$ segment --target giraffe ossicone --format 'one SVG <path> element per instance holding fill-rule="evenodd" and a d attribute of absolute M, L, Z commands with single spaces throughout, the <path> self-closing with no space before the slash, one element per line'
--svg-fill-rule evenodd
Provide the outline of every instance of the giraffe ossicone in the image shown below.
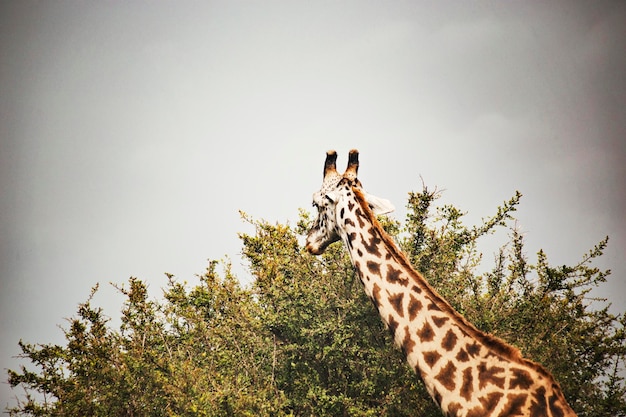
<path fill-rule="evenodd" d="M 357 177 L 358 167 L 358 150 L 350 150 L 347 170 L 341 175 L 336 170 L 337 152 L 328 150 L 324 166 L 324 177 L 321 189 L 313 194 L 313 204 L 319 212 L 306 238 L 306 249 L 313 254 L 321 254 L 331 243 L 341 240 L 345 245 L 367 295 L 371 298 L 381 317 L 392 333 L 395 341 L 405 352 L 408 363 L 422 379 L 430 395 L 446 415 L 458 417 L 501 416 L 540 416 L 571 417 L 576 415 L 567 403 L 559 385 L 548 371 L 540 365 L 523 357 L 518 350 L 500 339 L 479 330 L 458 313 L 429 284 L 423 276 L 413 269 L 409 261 L 379 224 L 375 216 L 393 211 L 393 206 L 389 201 L 366 193 Z"/>

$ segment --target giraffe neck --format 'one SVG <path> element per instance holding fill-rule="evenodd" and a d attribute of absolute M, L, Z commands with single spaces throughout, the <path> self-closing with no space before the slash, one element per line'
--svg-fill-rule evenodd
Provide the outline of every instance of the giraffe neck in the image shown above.
<path fill-rule="evenodd" d="M 345 203 L 338 203 L 340 233 L 367 294 L 375 304 L 382 319 L 392 332 L 395 341 L 403 350 L 411 367 L 420 375 L 432 397 L 447 416 L 540 415 L 576 416 L 567 404 L 558 384 L 541 366 L 521 357 L 519 351 L 499 339 L 479 331 L 452 308 L 411 265 L 377 221 L 359 189 L 354 186 Z"/>

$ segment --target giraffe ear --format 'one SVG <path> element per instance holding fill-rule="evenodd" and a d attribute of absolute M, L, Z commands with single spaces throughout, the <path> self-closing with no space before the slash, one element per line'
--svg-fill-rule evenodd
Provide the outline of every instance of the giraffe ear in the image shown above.
<path fill-rule="evenodd" d="M 365 198 L 369 206 L 372 210 L 375 215 L 380 215 L 389 213 L 395 210 L 395 208 L 389 200 L 377 197 L 364 191 Z"/>

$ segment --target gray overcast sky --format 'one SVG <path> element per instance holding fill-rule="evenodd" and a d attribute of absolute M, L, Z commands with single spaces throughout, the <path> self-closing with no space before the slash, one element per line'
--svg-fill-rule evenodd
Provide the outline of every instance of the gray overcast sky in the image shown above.
<path fill-rule="evenodd" d="M 178 2 L 157 0 L 136 2 L 4 1 L 0 6 L 0 369 L 16 368 L 19 338 L 32 343 L 64 342 L 60 328 L 97 282 L 102 286 L 95 302 L 116 318 L 122 300 L 107 283 L 123 283 L 131 275 L 148 281 L 155 297 L 166 282 L 164 271 L 191 282 L 205 268 L 206 260 L 230 256 L 243 282 L 251 280 L 241 265 L 238 232 L 252 232 L 239 218 L 238 209 L 270 221 L 296 221 L 298 207 L 310 207 L 310 196 L 320 185 L 325 150 L 337 148 L 342 168 L 352 147 L 361 150 L 360 179 L 369 191 L 394 202 L 402 219 L 408 191 L 421 189 L 420 175 L 428 186 L 446 190 L 442 201 L 466 209 L 469 225 L 492 213 L 518 189 L 525 195 L 518 213 L 519 225 L 526 233 L 529 260 L 542 247 L 555 265 L 575 262 L 607 234 L 610 245 L 599 266 L 615 272 L 597 294 L 609 296 L 617 313 L 625 310 L 626 183 L 626 3 L 618 1 L 398 2 Z M 496 244 L 485 246 L 485 268 L 491 265 Z M 14 395 L 1 383 L 0 408 Z"/>

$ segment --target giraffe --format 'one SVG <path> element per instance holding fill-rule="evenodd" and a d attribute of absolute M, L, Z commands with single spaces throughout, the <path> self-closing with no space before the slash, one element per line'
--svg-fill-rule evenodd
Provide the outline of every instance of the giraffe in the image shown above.
<path fill-rule="evenodd" d="M 577 416 L 566 401 L 559 385 L 548 371 L 538 364 L 522 357 L 520 352 L 500 339 L 479 330 L 469 322 L 432 288 L 423 276 L 412 268 L 409 261 L 377 221 L 376 215 L 391 212 L 394 208 L 389 201 L 366 193 L 357 177 L 358 165 L 358 150 L 350 150 L 347 170 L 341 176 L 336 169 L 337 152 L 327 151 L 324 169 L 324 177 L 321 189 L 313 194 L 313 204 L 319 212 L 306 238 L 306 250 L 313 255 L 321 255 L 329 244 L 342 240 L 367 294 L 375 305 L 383 321 L 390 330 L 397 345 L 402 348 L 409 364 L 422 379 L 429 393 L 445 415 L 458 417 L 499 416 L 566 417 Z"/>

